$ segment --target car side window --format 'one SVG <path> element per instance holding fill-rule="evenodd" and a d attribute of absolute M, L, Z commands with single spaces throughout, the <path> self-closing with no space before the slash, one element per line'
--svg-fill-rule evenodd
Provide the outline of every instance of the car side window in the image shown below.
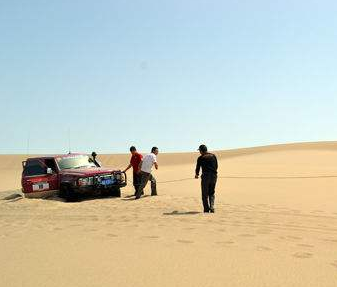
<path fill-rule="evenodd" d="M 46 167 L 51 168 L 53 172 L 57 172 L 56 164 L 54 159 L 45 159 L 44 164 L 45 162 Z"/>
<path fill-rule="evenodd" d="M 26 163 L 23 174 L 25 176 L 29 176 L 42 175 L 46 174 L 46 168 L 42 163 L 40 160 L 30 160 Z"/>

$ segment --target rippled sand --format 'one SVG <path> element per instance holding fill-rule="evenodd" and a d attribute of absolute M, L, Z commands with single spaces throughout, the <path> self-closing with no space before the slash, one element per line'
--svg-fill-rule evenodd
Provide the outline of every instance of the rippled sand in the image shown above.
<path fill-rule="evenodd" d="M 155 174 L 158 181 L 158 197 L 147 196 L 138 201 L 129 196 L 133 193 L 131 186 L 123 189 L 123 198 L 90 198 L 74 203 L 66 203 L 56 198 L 48 200 L 14 198 L 0 201 L 0 286 L 171 286 L 231 286 L 251 286 L 260 287 L 287 286 L 306 287 L 311 286 L 336 287 L 337 276 L 337 143 L 312 143 L 308 144 L 285 145 L 217 152 L 220 165 L 216 197 L 216 214 L 201 214 L 200 181 L 193 179 L 196 154 L 161 154 L 157 157 L 161 168 Z M 7 156 L 0 156 L 0 198 L 19 193 L 22 156 Z M 122 168 L 128 163 L 129 155 L 106 155 L 100 158 L 105 165 Z M 149 186 L 145 192 L 149 195 Z"/>

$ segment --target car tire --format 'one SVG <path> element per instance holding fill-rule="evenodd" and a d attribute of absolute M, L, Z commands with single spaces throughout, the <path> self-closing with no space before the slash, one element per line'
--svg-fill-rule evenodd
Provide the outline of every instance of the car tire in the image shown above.
<path fill-rule="evenodd" d="M 66 200 L 68 202 L 73 202 L 77 201 L 77 197 L 74 191 L 71 187 L 70 185 L 66 184 L 64 185 L 62 185 L 60 189 L 60 196 Z"/>
<path fill-rule="evenodd" d="M 115 187 L 111 189 L 110 194 L 112 196 L 117 197 L 121 197 L 121 189 L 119 187 Z"/>

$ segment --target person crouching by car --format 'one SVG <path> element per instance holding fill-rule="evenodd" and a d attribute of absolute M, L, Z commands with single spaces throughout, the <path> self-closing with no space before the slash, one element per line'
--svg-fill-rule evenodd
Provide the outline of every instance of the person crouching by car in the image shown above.
<path fill-rule="evenodd" d="M 139 199 L 143 193 L 143 191 L 149 180 L 151 183 L 151 196 L 156 196 L 157 194 L 156 184 L 156 180 L 154 176 L 152 174 L 152 167 L 155 166 L 155 169 L 158 169 L 157 157 L 156 156 L 158 155 L 159 151 L 157 147 L 153 147 L 150 154 L 146 155 L 143 159 L 140 164 L 140 169 L 141 181 L 140 186 L 136 194 L 136 198 L 134 199 Z"/>
<path fill-rule="evenodd" d="M 142 154 L 138 153 L 136 148 L 135 146 L 131 146 L 130 148 L 131 156 L 130 164 L 127 167 L 123 172 L 124 172 L 128 171 L 132 166 L 133 170 L 133 185 L 135 189 L 135 191 L 134 195 L 136 196 L 138 190 L 140 186 L 140 182 L 141 176 L 139 168 L 141 162 L 143 157 Z"/>

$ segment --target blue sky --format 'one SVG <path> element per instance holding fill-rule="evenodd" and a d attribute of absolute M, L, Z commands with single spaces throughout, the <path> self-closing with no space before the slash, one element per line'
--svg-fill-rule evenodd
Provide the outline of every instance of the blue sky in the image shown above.
<path fill-rule="evenodd" d="M 335 140 L 337 136 L 337 83 L 336 78 L 337 56 L 337 1 L 205 1 L 143 1 L 70 1 L 31 1 L 1 0 L 0 5 L 0 78 L 1 116 L 0 153 L 26 153 L 29 140 L 29 153 L 50 153 L 67 151 L 69 130 L 72 150 L 124 153 L 132 143 L 145 152 L 155 144 L 163 151 L 194 151 L 200 143 L 206 143 L 212 150 L 280 143 L 304 141 Z"/>

